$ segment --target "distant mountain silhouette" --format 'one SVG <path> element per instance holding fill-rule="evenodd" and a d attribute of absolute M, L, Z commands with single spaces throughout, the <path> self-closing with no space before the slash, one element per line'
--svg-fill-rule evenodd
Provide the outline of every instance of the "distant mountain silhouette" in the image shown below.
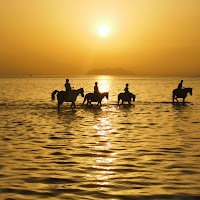
<path fill-rule="evenodd" d="M 96 69 L 88 71 L 88 73 L 86 74 L 91 75 L 135 75 L 134 73 L 129 71 L 122 68 L 105 68 L 101 69 Z"/>

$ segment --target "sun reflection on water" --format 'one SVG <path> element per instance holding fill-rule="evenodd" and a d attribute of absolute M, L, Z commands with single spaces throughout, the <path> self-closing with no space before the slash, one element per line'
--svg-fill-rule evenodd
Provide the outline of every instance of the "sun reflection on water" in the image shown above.
<path fill-rule="evenodd" d="M 96 158 L 94 165 L 93 164 L 92 168 L 97 170 L 95 174 L 97 182 L 98 185 L 101 186 L 100 190 L 103 190 L 104 188 L 103 186 L 109 185 L 109 180 L 114 177 L 114 169 L 115 171 L 114 162 L 115 162 L 117 153 L 113 152 L 112 148 L 112 144 L 109 138 L 110 138 L 112 130 L 111 125 L 111 121 L 106 118 L 102 117 L 97 119 L 94 128 L 96 130 L 96 134 L 97 138 L 96 144 L 94 147 L 95 154 L 98 155 Z"/>

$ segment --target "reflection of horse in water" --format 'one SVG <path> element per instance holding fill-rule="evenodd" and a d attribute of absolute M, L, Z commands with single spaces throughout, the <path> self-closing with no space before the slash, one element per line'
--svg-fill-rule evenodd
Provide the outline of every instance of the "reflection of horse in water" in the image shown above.
<path fill-rule="evenodd" d="M 192 88 L 186 88 L 182 89 L 174 89 L 173 92 L 173 98 L 172 96 L 173 101 L 173 103 L 175 98 L 178 103 L 178 99 L 176 98 L 183 98 L 183 102 L 185 102 L 185 98 L 187 97 L 187 93 L 191 93 L 189 94 L 192 95 Z"/>
<path fill-rule="evenodd" d="M 120 93 L 118 96 L 118 106 L 121 99 L 122 101 L 122 105 L 124 102 L 128 102 L 130 106 L 131 103 L 131 100 L 132 98 L 134 103 L 135 101 L 136 96 L 134 94 L 130 93 Z"/>
<path fill-rule="evenodd" d="M 108 94 L 110 93 L 106 92 L 102 92 L 104 93 L 93 94 L 95 93 L 90 93 L 86 94 L 84 99 L 83 104 L 84 104 L 87 99 L 87 106 L 88 104 L 92 105 L 91 102 L 98 102 L 97 106 L 98 105 L 100 104 L 101 106 L 101 102 L 104 97 L 106 97 L 108 101 Z"/>
<path fill-rule="evenodd" d="M 56 99 L 55 98 L 55 94 L 58 93 L 57 95 L 58 105 L 58 109 L 59 109 L 61 104 L 65 101 L 66 102 L 72 102 L 71 104 L 71 108 L 73 105 L 74 109 L 76 106 L 75 107 L 75 102 L 77 98 L 77 97 L 80 93 L 83 98 L 84 96 L 84 92 L 83 88 L 81 88 L 77 90 L 71 90 L 70 92 L 62 91 L 55 90 L 52 94 L 52 100 Z"/>

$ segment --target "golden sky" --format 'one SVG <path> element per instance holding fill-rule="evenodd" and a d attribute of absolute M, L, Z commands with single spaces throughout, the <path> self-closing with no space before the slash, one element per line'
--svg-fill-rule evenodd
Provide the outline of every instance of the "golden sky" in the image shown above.
<path fill-rule="evenodd" d="M 99 68 L 115 68 L 120 67 L 131 71 L 138 75 L 179 75 L 183 76 L 200 75 L 200 0 L 0 0 L 0 74 L 58 74 L 62 75 L 73 74 L 85 74 L 89 70 Z M 109 26 L 109 32 L 107 36 L 102 37 L 98 32 L 99 27 L 103 25 Z"/>

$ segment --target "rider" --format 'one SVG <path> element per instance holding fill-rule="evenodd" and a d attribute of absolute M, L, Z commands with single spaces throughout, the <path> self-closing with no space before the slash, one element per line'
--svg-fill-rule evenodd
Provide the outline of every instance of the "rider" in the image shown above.
<path fill-rule="evenodd" d="M 181 81 L 178 85 L 177 89 L 181 90 L 182 89 L 182 85 L 183 81 L 182 79 Z"/>
<path fill-rule="evenodd" d="M 128 89 L 129 84 L 127 82 L 125 89 L 124 90 L 126 94 L 127 94 L 131 93 L 129 91 L 129 87 Z"/>
<path fill-rule="evenodd" d="M 98 84 L 99 83 L 95 82 L 94 91 L 94 95 L 97 97 L 99 94 Z"/>
<path fill-rule="evenodd" d="M 70 92 L 71 91 L 71 87 L 69 81 L 69 79 L 66 79 L 65 88 L 66 88 L 66 92 Z"/>

